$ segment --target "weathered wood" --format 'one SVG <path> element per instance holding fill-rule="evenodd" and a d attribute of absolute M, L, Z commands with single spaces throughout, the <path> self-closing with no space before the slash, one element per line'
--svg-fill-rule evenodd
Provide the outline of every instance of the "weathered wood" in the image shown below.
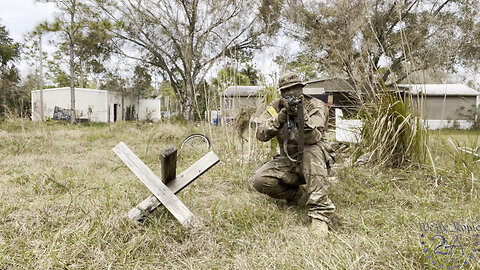
<path fill-rule="evenodd" d="M 164 184 L 166 184 L 176 178 L 176 174 L 177 152 L 177 149 L 174 147 L 170 147 L 163 152 L 161 156 L 161 179 Z"/>
<path fill-rule="evenodd" d="M 179 192 L 212 167 L 219 162 L 219 158 L 215 154 L 214 152 L 209 152 L 209 153 L 196 162 L 170 182 L 166 186 L 175 194 Z M 146 213 L 149 213 L 162 204 L 156 197 L 152 195 L 147 198 L 134 208 L 129 211 L 128 216 L 132 221 L 138 221 L 144 218 Z"/>
<path fill-rule="evenodd" d="M 188 225 L 195 220 L 194 215 L 174 194 L 138 157 L 122 142 L 121 142 L 112 149 L 117 155 L 147 187 L 153 194 L 174 216 L 183 226 Z"/>

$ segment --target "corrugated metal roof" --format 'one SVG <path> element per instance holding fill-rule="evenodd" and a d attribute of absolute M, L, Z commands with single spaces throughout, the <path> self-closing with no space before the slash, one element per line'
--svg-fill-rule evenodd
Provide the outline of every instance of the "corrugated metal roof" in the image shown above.
<path fill-rule="evenodd" d="M 396 86 L 402 87 L 406 87 L 411 89 L 412 94 L 423 94 L 429 96 L 476 96 L 480 95 L 480 92 L 477 91 L 465 85 L 461 84 L 399 84 Z"/>
<path fill-rule="evenodd" d="M 97 92 L 101 92 L 103 93 L 108 92 L 112 92 L 112 91 L 96 89 L 84 88 L 75 87 L 75 91 L 84 91 Z M 70 91 L 70 87 L 61 87 L 59 88 L 49 88 L 43 89 L 44 92 L 57 91 Z M 40 90 L 33 90 L 30 92 L 40 92 Z"/>
<path fill-rule="evenodd" d="M 329 80 L 330 79 L 324 78 L 320 79 L 313 79 L 306 82 L 304 83 L 307 85 L 314 83 L 321 82 Z M 333 79 L 335 79 L 334 77 Z"/>
<path fill-rule="evenodd" d="M 316 95 L 320 95 L 326 93 L 346 93 L 354 91 L 354 84 L 347 79 L 339 78 L 324 78 L 322 79 L 310 80 L 305 83 L 304 92 L 305 94 Z"/>
<path fill-rule="evenodd" d="M 257 96 L 260 94 L 259 91 L 265 88 L 262 86 L 230 86 L 222 92 L 222 95 L 227 97 L 238 96 L 246 97 L 251 96 Z"/>

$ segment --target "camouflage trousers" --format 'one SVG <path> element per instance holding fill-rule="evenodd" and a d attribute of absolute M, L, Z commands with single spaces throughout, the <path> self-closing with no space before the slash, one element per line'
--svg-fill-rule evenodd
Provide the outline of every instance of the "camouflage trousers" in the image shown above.
<path fill-rule="evenodd" d="M 305 147 L 303 157 L 302 167 L 291 161 L 285 156 L 277 156 L 257 170 L 252 179 L 253 185 L 255 189 L 274 198 L 279 199 L 291 200 L 298 195 L 300 185 L 305 185 L 309 196 L 307 203 L 309 210 L 308 215 L 312 218 L 322 220 L 330 224 L 330 215 L 335 211 L 335 206 L 329 198 L 327 192 L 328 188 L 327 177 L 327 166 L 325 161 L 328 160 L 327 153 L 321 144 L 313 144 Z"/>

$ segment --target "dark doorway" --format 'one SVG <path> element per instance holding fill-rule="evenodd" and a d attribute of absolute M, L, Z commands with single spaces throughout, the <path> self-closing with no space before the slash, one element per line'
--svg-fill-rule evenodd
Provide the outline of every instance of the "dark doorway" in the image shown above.
<path fill-rule="evenodd" d="M 117 117 L 118 105 L 120 104 L 114 104 L 113 111 L 113 121 L 115 122 L 117 121 Z"/>

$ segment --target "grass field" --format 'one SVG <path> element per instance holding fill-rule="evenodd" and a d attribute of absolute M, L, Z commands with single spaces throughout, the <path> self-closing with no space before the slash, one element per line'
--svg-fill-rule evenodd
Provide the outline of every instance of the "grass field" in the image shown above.
<path fill-rule="evenodd" d="M 180 126 L 171 124 L 152 124 L 118 123 L 110 125 L 80 125 L 72 126 L 55 123 L 38 124 L 10 119 L 0 124 L 0 269 L 450 269 L 480 269 L 480 255 L 474 251 L 478 238 L 475 231 L 462 230 L 462 224 L 477 226 L 480 234 L 478 166 L 471 155 L 456 151 L 453 145 L 477 147 L 480 132 L 447 130 L 430 133 L 431 159 L 435 164 L 418 165 L 397 169 L 346 166 L 337 171 L 338 183 L 331 184 L 330 195 L 337 208 L 334 220 L 334 230 L 327 239 L 318 239 L 309 230 L 305 207 L 288 207 L 255 191 L 250 184 L 250 176 L 266 159 L 266 145 L 238 145 L 240 140 L 224 129 Z M 159 173 L 159 155 L 168 146 L 179 146 L 186 136 L 194 132 L 206 133 L 212 139 L 214 151 L 222 161 L 180 193 L 179 197 L 189 209 L 203 219 L 203 226 L 193 229 L 185 229 L 163 208 L 158 209 L 141 224 L 132 223 L 126 216 L 129 210 L 149 195 L 149 191 L 110 149 L 122 140 L 155 172 Z M 180 152 L 177 171 L 182 171 L 199 158 L 199 154 Z M 449 227 L 449 231 L 437 231 L 434 226 L 440 223 Z M 446 254 L 435 253 L 434 249 L 442 243 L 441 237 L 445 238 L 445 244 L 436 250 Z"/>

